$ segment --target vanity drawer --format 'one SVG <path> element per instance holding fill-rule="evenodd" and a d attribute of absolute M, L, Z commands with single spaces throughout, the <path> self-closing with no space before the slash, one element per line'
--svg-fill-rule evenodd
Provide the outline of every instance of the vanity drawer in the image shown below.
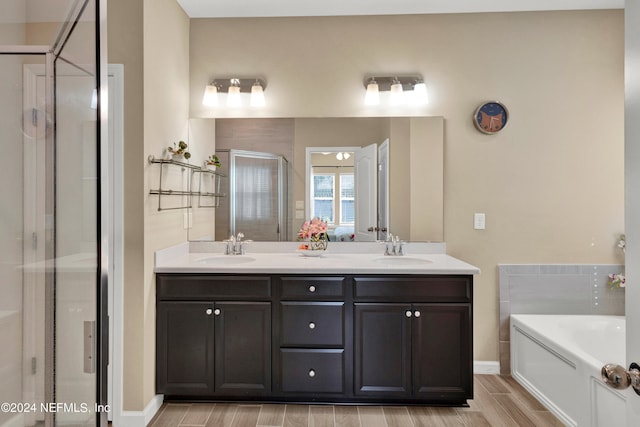
<path fill-rule="evenodd" d="M 240 299 L 257 298 L 261 299 L 270 298 L 271 294 L 271 281 L 269 276 L 214 275 L 208 274 L 170 274 L 157 274 L 157 298 L 163 300 L 201 300 Z"/>
<path fill-rule="evenodd" d="M 341 276 L 294 276 L 290 277 L 281 277 L 280 279 L 282 286 L 282 299 L 315 299 L 338 298 L 343 298 L 345 289 L 345 279 Z"/>
<path fill-rule="evenodd" d="M 280 357 L 281 363 L 281 392 L 343 393 L 344 389 L 343 369 L 344 363 L 344 350 L 333 350 L 281 349 Z"/>
<path fill-rule="evenodd" d="M 281 339 L 280 345 L 290 347 L 312 347 L 323 346 L 344 347 L 344 303 L 340 302 L 282 302 L 280 318 L 281 331 L 280 335 Z"/>
<path fill-rule="evenodd" d="M 419 277 L 411 276 L 362 276 L 354 277 L 354 300 L 373 300 L 419 302 L 470 302 L 472 298 L 472 276 L 443 276 L 432 275 Z"/>

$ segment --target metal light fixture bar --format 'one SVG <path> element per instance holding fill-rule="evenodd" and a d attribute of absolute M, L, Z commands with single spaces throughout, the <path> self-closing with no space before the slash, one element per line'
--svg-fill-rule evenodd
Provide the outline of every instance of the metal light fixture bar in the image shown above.
<path fill-rule="evenodd" d="M 391 76 L 369 76 L 364 79 L 363 82 L 365 88 L 374 80 L 378 85 L 378 91 L 390 91 L 392 83 L 396 80 L 401 83 L 404 91 L 408 91 L 413 90 L 414 85 L 417 83 L 423 82 L 423 77 L 420 75 L 395 75 Z"/>
<path fill-rule="evenodd" d="M 212 80 L 210 84 L 216 87 L 219 93 L 222 92 L 228 92 L 230 86 L 235 85 L 240 87 L 240 93 L 251 93 L 252 86 L 257 82 L 262 86 L 263 90 L 266 89 L 266 80 L 259 78 L 217 78 Z"/>

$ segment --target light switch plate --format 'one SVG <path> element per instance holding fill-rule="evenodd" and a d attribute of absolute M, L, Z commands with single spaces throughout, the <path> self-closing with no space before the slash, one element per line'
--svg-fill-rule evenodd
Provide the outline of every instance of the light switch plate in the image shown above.
<path fill-rule="evenodd" d="M 298 219 L 304 219 L 304 210 L 296 210 L 295 213 L 295 218 Z"/>
<path fill-rule="evenodd" d="M 479 230 L 484 230 L 485 228 L 485 213 L 474 213 L 474 229 Z"/>

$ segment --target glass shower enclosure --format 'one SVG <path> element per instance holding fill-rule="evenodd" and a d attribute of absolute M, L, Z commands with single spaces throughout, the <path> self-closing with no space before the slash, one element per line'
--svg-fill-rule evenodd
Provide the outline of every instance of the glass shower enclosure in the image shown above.
<path fill-rule="evenodd" d="M 227 178 L 220 181 L 220 192 L 228 195 L 219 199 L 219 205 L 215 211 L 215 232 L 216 240 L 222 240 L 241 232 L 249 239 L 256 241 L 275 241 L 288 240 L 288 162 L 283 156 L 275 154 L 233 149 L 229 150 L 215 150 L 223 165 L 229 165 Z"/>
<path fill-rule="evenodd" d="M 0 402 L 4 405 L 0 414 L 0 426 L 107 425 L 106 343 L 108 338 L 107 318 L 106 229 L 107 218 L 101 217 L 101 206 L 107 204 L 105 186 L 107 168 L 101 166 L 107 160 L 101 155 L 106 128 L 105 101 L 100 95 L 106 90 L 106 62 L 102 49 L 101 20 L 106 14 L 106 3 L 102 0 L 69 0 L 67 11 L 48 44 L 27 44 L 30 40 L 40 38 L 50 24 L 43 16 L 46 6 L 29 0 L 3 1 L 4 17 L 10 12 L 13 16 L 0 24 L 0 108 L 1 150 L 3 157 L 0 176 L 4 185 L 0 206 Z"/>

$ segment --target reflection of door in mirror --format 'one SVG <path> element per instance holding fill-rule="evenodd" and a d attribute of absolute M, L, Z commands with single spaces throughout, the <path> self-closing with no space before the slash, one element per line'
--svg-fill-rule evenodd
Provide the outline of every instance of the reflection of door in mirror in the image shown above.
<path fill-rule="evenodd" d="M 221 191 L 229 196 L 222 199 L 220 205 L 216 210 L 215 226 L 218 239 L 236 235 L 241 232 L 248 238 L 257 241 L 278 241 L 287 239 L 287 211 L 286 206 L 288 162 L 283 156 L 266 153 L 238 150 L 216 150 L 216 154 L 229 165 L 228 172 L 228 178 L 221 183 Z"/>
<path fill-rule="evenodd" d="M 318 217 L 329 224 L 329 241 L 375 241 L 378 237 L 378 170 L 377 154 L 379 149 L 376 143 L 366 147 L 306 147 L 306 190 L 307 210 L 306 215 L 308 219 Z M 381 190 L 386 200 L 388 181 L 385 177 Z"/>

